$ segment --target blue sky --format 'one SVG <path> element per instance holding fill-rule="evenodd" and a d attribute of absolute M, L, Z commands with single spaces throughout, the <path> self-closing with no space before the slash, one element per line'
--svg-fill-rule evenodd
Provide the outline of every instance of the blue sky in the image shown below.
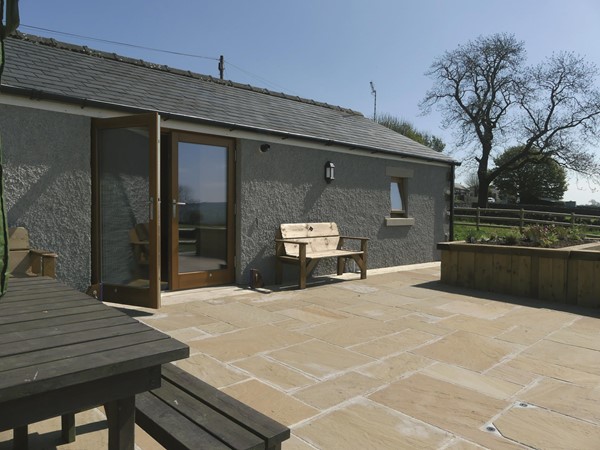
<path fill-rule="evenodd" d="M 418 105 L 432 83 L 424 74 L 434 58 L 477 36 L 499 32 L 508 32 L 525 42 L 529 63 L 536 63 L 558 51 L 573 51 L 600 67 L 600 3 L 596 0 L 501 0 L 228 0 L 210 1 L 188 0 L 105 0 L 101 1 L 61 0 L 20 0 L 22 32 L 36 34 L 211 75 L 218 76 L 216 57 L 225 56 L 225 78 L 351 108 L 369 116 L 373 115 L 373 102 L 369 82 L 373 81 L 377 91 L 377 110 L 407 119 L 421 129 L 442 137 L 457 158 L 461 155 L 454 147 L 451 130 L 440 129 L 440 118 L 437 113 L 421 117 Z M 27 26 L 203 56 L 213 59 L 186 57 L 105 43 L 52 33 Z M 584 204 L 593 198 L 600 201 L 600 192 L 591 192 L 586 182 L 572 180 L 565 198 Z"/>

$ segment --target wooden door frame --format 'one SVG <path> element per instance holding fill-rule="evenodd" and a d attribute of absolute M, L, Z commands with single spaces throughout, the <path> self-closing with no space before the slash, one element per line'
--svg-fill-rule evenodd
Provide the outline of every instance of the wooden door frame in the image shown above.
<path fill-rule="evenodd" d="M 169 208 L 169 250 L 170 270 L 169 282 L 171 290 L 178 290 L 228 284 L 235 281 L 235 248 L 236 244 L 235 233 L 235 194 L 236 190 L 235 175 L 235 162 L 236 140 L 232 138 L 183 131 L 171 130 L 171 162 L 169 199 L 164 199 L 171 205 L 178 193 L 178 142 L 185 142 L 223 147 L 227 148 L 227 214 L 226 218 L 227 224 L 227 269 L 179 274 L 178 253 L 178 246 L 173 244 L 178 241 L 178 214 L 173 215 L 171 206 Z"/>
<path fill-rule="evenodd" d="M 91 172 L 92 180 L 92 221 L 91 225 L 92 239 L 92 285 L 98 286 L 98 294 L 100 300 L 153 308 L 160 308 L 160 290 L 161 286 L 160 273 L 160 159 L 160 117 L 158 113 L 149 113 L 109 118 L 92 118 L 92 156 Z M 149 264 L 149 289 L 146 291 L 139 288 L 103 284 L 101 277 L 101 236 L 100 213 L 100 188 L 97 139 L 99 129 L 117 128 L 131 128 L 134 127 L 147 127 L 150 135 L 149 144 L 149 192 L 152 199 L 150 206 L 152 210 L 152 216 L 149 220 L 149 253 L 151 257 Z"/>

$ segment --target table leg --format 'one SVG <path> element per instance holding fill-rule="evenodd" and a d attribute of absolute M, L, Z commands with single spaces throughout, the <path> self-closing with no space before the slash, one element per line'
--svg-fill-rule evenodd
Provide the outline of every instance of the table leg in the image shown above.
<path fill-rule="evenodd" d="M 135 414 L 135 396 L 131 396 L 126 398 L 108 403 L 104 405 L 108 423 L 109 441 L 108 450 L 134 450 Z"/>
<path fill-rule="evenodd" d="M 64 443 L 70 443 L 74 442 L 76 438 L 75 417 L 75 413 L 69 413 L 61 416 L 62 430 L 62 438 Z"/>
<path fill-rule="evenodd" d="M 28 425 L 24 425 L 13 430 L 13 448 L 16 450 L 28 450 Z"/>

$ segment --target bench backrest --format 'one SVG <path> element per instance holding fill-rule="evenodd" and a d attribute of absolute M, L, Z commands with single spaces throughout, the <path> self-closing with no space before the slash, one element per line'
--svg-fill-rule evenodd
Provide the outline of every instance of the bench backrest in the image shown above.
<path fill-rule="evenodd" d="M 318 252 L 323 252 L 337 249 L 340 237 L 340 234 L 336 223 L 330 222 L 324 223 L 306 223 L 280 224 L 280 231 L 282 239 L 290 239 L 308 242 L 307 249 L 307 255 Z M 292 256 L 299 256 L 299 246 L 296 244 L 285 243 L 284 246 L 286 254 Z"/>
<path fill-rule="evenodd" d="M 30 247 L 28 230 L 22 227 L 9 228 L 8 238 L 9 236 L 9 272 L 24 272 L 29 266 L 29 255 Z"/>

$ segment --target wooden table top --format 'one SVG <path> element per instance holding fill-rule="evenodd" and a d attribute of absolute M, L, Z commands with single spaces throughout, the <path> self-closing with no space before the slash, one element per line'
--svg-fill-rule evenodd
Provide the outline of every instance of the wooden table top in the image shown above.
<path fill-rule="evenodd" d="M 159 365 L 189 356 L 189 348 L 184 344 L 139 322 L 120 311 L 69 287 L 53 279 L 40 277 L 23 279 L 10 278 L 8 291 L 0 300 L 0 403 L 18 399 Z"/>

